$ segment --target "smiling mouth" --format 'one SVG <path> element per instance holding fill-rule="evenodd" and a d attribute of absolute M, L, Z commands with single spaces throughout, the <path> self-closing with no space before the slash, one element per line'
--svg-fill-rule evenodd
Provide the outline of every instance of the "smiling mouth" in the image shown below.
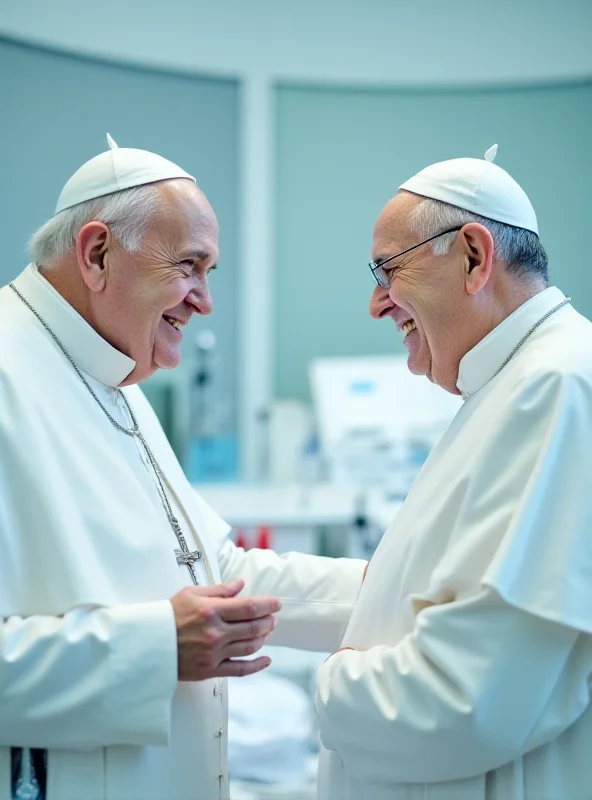
<path fill-rule="evenodd" d="M 414 320 L 410 320 L 404 324 L 401 329 L 403 333 L 404 340 L 409 334 L 417 329 L 416 324 Z"/>
<path fill-rule="evenodd" d="M 163 319 L 167 322 L 174 328 L 179 331 L 181 331 L 184 326 L 184 323 L 182 323 L 174 318 L 163 315 Z"/>

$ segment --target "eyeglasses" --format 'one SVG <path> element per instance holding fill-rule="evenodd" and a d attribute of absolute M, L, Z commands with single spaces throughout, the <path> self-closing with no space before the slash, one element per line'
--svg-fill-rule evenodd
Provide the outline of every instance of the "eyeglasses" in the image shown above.
<path fill-rule="evenodd" d="M 391 281 L 388 274 L 383 268 L 385 264 L 443 235 L 461 230 L 463 226 L 458 226 L 434 235 L 411 247 L 387 258 L 377 263 L 373 261 L 369 262 L 370 269 L 379 287 L 386 289 L 390 287 Z"/>

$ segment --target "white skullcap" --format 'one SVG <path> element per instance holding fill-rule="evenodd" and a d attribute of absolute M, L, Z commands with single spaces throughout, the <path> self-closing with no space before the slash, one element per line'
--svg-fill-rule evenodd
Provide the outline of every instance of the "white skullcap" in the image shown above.
<path fill-rule="evenodd" d="M 173 163 L 152 152 L 138 149 L 120 148 L 107 133 L 107 142 L 110 149 L 96 156 L 85 163 L 72 175 L 63 188 L 59 196 L 55 212 L 56 214 L 63 210 L 88 200 L 104 196 L 121 190 L 169 179 L 186 178 L 195 182 L 195 178 Z"/>
<path fill-rule="evenodd" d="M 492 163 L 497 151 L 497 145 L 493 145 L 485 154 L 484 159 L 462 158 L 435 163 L 419 172 L 400 186 L 400 189 L 450 204 L 490 219 L 531 231 L 538 235 L 538 226 L 535 211 L 527 195 L 518 183 L 504 170 Z"/>

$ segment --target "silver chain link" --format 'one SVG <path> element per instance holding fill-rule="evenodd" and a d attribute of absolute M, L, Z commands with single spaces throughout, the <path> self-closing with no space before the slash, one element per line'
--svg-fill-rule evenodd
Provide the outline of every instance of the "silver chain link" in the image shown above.
<path fill-rule="evenodd" d="M 192 581 L 196 586 L 198 582 L 194 564 L 203 556 L 199 550 L 190 551 L 178 520 L 175 516 L 167 496 L 161 476 L 161 470 L 144 437 L 140 430 L 135 416 L 125 396 L 119 388 L 114 389 L 123 401 L 132 421 L 132 427 L 128 428 L 117 421 L 104 406 L 61 341 L 36 310 L 11 282 L 10 287 L 25 305 L 34 315 L 46 330 L 75 370 L 80 379 L 108 419 L 115 428 L 126 435 L 136 439 L 141 443 L 158 482 L 159 494 L 170 523 L 181 549 L 175 551 L 178 564 L 185 564 L 190 572 Z"/>

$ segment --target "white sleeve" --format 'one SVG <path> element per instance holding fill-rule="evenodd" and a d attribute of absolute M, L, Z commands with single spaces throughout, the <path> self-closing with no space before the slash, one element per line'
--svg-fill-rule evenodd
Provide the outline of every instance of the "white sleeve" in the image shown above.
<path fill-rule="evenodd" d="M 557 737 L 579 717 L 589 704 L 588 680 L 592 669 L 592 637 L 507 605 L 494 591 L 487 589 L 469 600 L 429 607 L 419 613 L 414 631 L 395 646 L 378 646 L 364 652 L 344 650 L 327 659 L 318 672 L 316 705 L 324 747 L 337 752 L 352 775 L 366 782 L 430 783 L 461 779 L 488 772 Z"/>
<path fill-rule="evenodd" d="M 82 748 L 115 745 L 167 745 L 169 734 L 171 701 L 177 685 L 176 633 L 174 615 L 171 603 L 167 600 L 107 608 L 77 608 L 60 617 L 40 616 L 7 618 L 0 627 L 0 746 L 21 746 L 45 748 Z"/>
<path fill-rule="evenodd" d="M 293 552 L 281 556 L 270 550 L 256 549 L 245 551 L 226 539 L 219 552 L 219 560 L 223 582 L 239 577 L 245 580 L 246 584 L 243 594 L 276 596 L 282 601 L 282 609 L 278 616 L 278 626 L 267 643 L 317 651 L 328 652 L 338 648 L 361 586 L 366 561 L 344 558 L 336 559 Z"/>

